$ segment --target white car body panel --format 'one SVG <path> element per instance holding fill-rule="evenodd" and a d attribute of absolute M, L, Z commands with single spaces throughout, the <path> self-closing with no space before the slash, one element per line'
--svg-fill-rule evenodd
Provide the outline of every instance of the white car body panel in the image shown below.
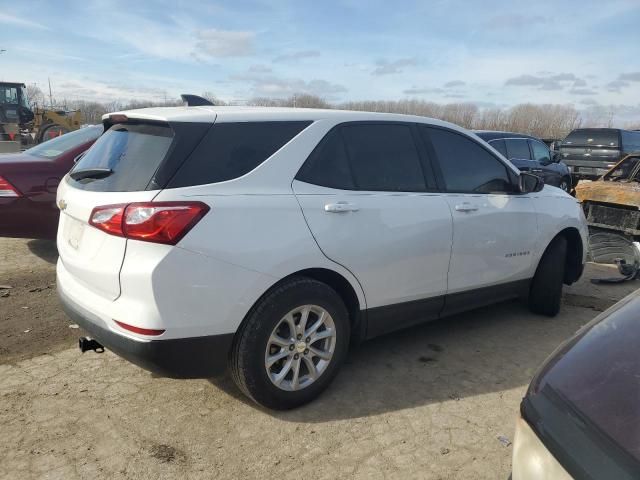
<path fill-rule="evenodd" d="M 370 308 L 444 295 L 447 289 L 447 274 L 451 252 L 452 229 L 449 209 L 441 195 L 432 193 L 360 192 L 337 190 L 295 181 L 293 187 L 310 229 L 320 248 L 326 256 L 347 268 L 360 280 Z M 327 212 L 325 207 L 341 202 L 358 210 L 339 213 Z"/>
<path fill-rule="evenodd" d="M 60 261 L 64 263 L 65 267 L 80 283 L 90 290 L 109 300 L 115 300 L 120 294 L 119 274 L 126 250 L 126 239 L 106 234 L 88 225 L 92 209 L 97 206 L 142 201 L 151 201 L 159 191 L 127 192 L 95 192 L 70 188 L 64 178 L 60 183 L 57 193 L 57 204 L 61 209 L 57 240 Z"/>
<path fill-rule="evenodd" d="M 469 194 L 443 194 L 453 214 L 453 243 L 451 261 L 448 276 L 448 293 L 452 293 L 530 278 L 532 259 L 535 255 L 538 229 L 535 211 L 532 200 L 528 195 L 488 194 L 481 195 Z"/>

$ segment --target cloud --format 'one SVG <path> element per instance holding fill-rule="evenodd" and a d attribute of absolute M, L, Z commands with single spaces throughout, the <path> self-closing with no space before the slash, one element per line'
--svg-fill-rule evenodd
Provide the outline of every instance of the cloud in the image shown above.
<path fill-rule="evenodd" d="M 605 85 L 608 91 L 611 92 L 620 93 L 622 89 L 630 86 L 630 82 L 618 79 L 611 82 Z"/>
<path fill-rule="evenodd" d="M 462 86 L 466 85 L 466 82 L 459 80 L 454 80 L 452 81 L 446 82 L 444 85 L 445 88 L 448 88 Z"/>
<path fill-rule="evenodd" d="M 640 72 L 631 72 L 633 73 L 629 73 L 621 74 L 619 75 L 618 80 L 623 81 L 627 81 L 640 82 Z"/>
<path fill-rule="evenodd" d="M 523 26 L 530 27 L 536 24 L 544 24 L 549 23 L 550 18 L 539 15 L 535 15 L 531 16 L 519 14 L 502 14 L 500 15 L 496 15 L 490 18 L 486 23 L 487 26 L 493 29 L 521 29 Z"/>
<path fill-rule="evenodd" d="M 290 78 L 280 77 L 273 75 L 265 75 L 254 72 L 248 72 L 244 74 L 231 76 L 231 80 L 248 82 L 250 86 L 252 96 L 284 97 L 294 94 L 311 94 L 331 99 L 339 94 L 347 92 L 347 88 L 342 85 L 333 83 L 320 79 L 305 80 L 296 78 Z"/>
<path fill-rule="evenodd" d="M 4 13 L 0 13 L 0 24 L 5 24 L 17 26 L 22 27 L 40 29 L 45 30 L 49 30 L 48 27 L 40 23 L 27 19 L 19 17 Z"/>
<path fill-rule="evenodd" d="M 445 94 L 444 97 L 449 98 L 455 98 L 459 99 L 464 98 L 467 96 L 463 94 L 453 93 L 449 93 L 451 94 Z"/>
<path fill-rule="evenodd" d="M 585 80 L 577 77 L 572 73 L 566 73 L 550 74 L 550 72 L 542 72 L 538 75 L 532 75 L 526 74 L 515 77 L 509 78 L 505 83 L 506 86 L 531 86 L 538 87 L 539 90 L 551 91 L 562 90 L 570 84 L 575 90 L 575 87 L 583 87 L 587 85 Z"/>
<path fill-rule="evenodd" d="M 231 31 L 212 29 L 201 30 L 196 33 L 197 42 L 194 47 L 194 53 L 197 55 L 203 55 L 211 57 L 228 57 L 245 56 L 250 55 L 253 51 L 254 47 L 253 43 L 255 35 L 253 32 L 243 31 Z"/>
<path fill-rule="evenodd" d="M 299 51 L 280 55 L 274 58 L 272 62 L 293 62 L 304 59 L 309 58 L 318 57 L 322 54 L 316 50 L 305 50 L 303 51 Z"/>
<path fill-rule="evenodd" d="M 590 98 L 584 98 L 579 101 L 580 105 L 581 104 L 589 106 L 596 105 L 599 103 L 595 100 Z"/>
<path fill-rule="evenodd" d="M 596 95 L 598 92 L 592 89 L 586 88 L 572 88 L 569 92 L 570 94 L 577 95 Z"/>
<path fill-rule="evenodd" d="M 413 86 L 411 88 L 403 90 L 404 95 L 413 95 L 434 94 L 443 94 L 447 91 L 442 88 L 434 87 L 423 87 L 421 88 Z"/>
<path fill-rule="evenodd" d="M 640 72 L 632 72 L 620 74 L 616 80 L 612 81 L 605 85 L 609 92 L 621 93 L 621 90 L 630 86 L 630 82 L 640 82 Z"/>
<path fill-rule="evenodd" d="M 376 62 L 376 68 L 372 71 L 372 75 L 382 75 L 395 74 L 402 73 L 404 67 L 417 65 L 417 62 L 415 58 L 403 58 L 393 61 L 389 61 L 385 59 L 381 59 Z"/>
<path fill-rule="evenodd" d="M 255 73 L 271 73 L 272 69 L 270 67 L 263 65 L 251 65 L 248 70 L 248 72 Z"/>

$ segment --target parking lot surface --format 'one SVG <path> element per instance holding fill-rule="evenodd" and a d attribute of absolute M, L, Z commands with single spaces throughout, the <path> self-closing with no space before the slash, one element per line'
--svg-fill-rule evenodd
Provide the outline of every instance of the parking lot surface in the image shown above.
<path fill-rule="evenodd" d="M 500 479 L 509 476 L 514 419 L 524 390 L 539 364 L 564 340 L 601 311 L 636 288 L 635 283 L 595 286 L 588 279 L 618 274 L 609 267 L 589 265 L 582 281 L 567 289 L 561 315 L 552 319 L 533 315 L 518 301 L 490 307 L 375 339 L 352 351 L 344 368 L 327 392 L 313 403 L 288 413 L 262 410 L 242 397 L 228 377 L 212 380 L 172 380 L 155 377 L 108 352 L 80 354 L 74 342 L 80 334 L 60 310 L 55 291 L 55 245 L 46 242 L 0 239 L 0 287 L 0 306 L 0 479 L 157 478 L 235 478 Z"/>

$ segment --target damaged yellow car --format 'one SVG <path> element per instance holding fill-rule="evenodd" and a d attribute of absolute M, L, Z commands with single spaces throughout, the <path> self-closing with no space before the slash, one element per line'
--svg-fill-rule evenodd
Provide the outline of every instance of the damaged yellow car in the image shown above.
<path fill-rule="evenodd" d="M 625 157 L 598 180 L 589 182 L 580 182 L 576 188 L 576 197 L 581 201 L 590 231 L 590 253 L 593 260 L 599 263 L 617 263 L 622 274 L 631 274 L 632 270 L 640 267 L 640 151 Z"/>

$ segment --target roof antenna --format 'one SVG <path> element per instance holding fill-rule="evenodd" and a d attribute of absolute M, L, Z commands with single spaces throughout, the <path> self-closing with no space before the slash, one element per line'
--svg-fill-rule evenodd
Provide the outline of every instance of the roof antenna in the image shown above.
<path fill-rule="evenodd" d="M 195 95 L 191 94 L 182 94 L 181 97 L 186 106 L 215 106 L 215 104 L 209 100 L 200 96 Z"/>

